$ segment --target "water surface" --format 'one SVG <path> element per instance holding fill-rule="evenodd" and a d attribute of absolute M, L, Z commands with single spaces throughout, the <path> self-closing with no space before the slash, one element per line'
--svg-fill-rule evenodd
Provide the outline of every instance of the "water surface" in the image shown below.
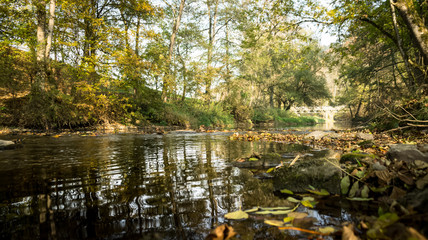
<path fill-rule="evenodd" d="M 260 142 L 243 142 L 229 141 L 227 134 L 199 133 L 173 133 L 164 135 L 136 135 L 130 134 L 94 136 L 34 137 L 26 137 L 24 147 L 14 150 L 0 151 L 0 239 L 185 239 L 203 239 L 216 226 L 223 223 L 229 223 L 237 230 L 241 239 L 284 239 L 284 234 L 264 224 L 262 219 L 253 218 L 245 221 L 229 221 L 223 218 L 225 213 L 237 210 L 241 206 L 246 209 L 257 206 L 278 206 L 285 204 L 285 200 L 274 196 L 272 186 L 268 180 L 260 180 L 253 177 L 251 171 L 235 168 L 230 163 L 237 157 L 248 156 L 255 151 L 261 153 L 275 152 L 284 154 L 295 151 L 312 151 L 306 146 Z M 325 206 L 326 211 L 307 211 L 319 220 L 319 225 L 338 224 L 342 221 L 350 219 L 350 214 L 336 206 Z M 288 237 L 299 236 L 295 234 L 287 233 Z"/>

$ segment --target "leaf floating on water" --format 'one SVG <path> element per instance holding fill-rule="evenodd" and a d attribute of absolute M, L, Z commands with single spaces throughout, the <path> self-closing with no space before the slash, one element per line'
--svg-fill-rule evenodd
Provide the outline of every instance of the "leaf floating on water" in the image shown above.
<path fill-rule="evenodd" d="M 265 207 L 267 208 L 263 207 L 260 209 L 264 211 L 268 211 L 283 210 L 288 210 L 292 208 L 290 207 Z"/>
<path fill-rule="evenodd" d="M 355 201 L 372 201 L 375 199 L 371 198 L 363 198 L 356 197 L 352 198 L 347 198 L 348 200 Z"/>
<path fill-rule="evenodd" d="M 248 161 L 258 161 L 260 159 L 256 158 L 249 158 Z"/>
<path fill-rule="evenodd" d="M 282 193 L 293 195 L 294 194 L 291 190 L 285 189 L 280 190 L 281 194 Z"/>
<path fill-rule="evenodd" d="M 272 214 L 275 215 L 285 215 L 290 213 L 294 211 L 295 210 L 284 210 L 280 211 L 273 211 Z"/>
<path fill-rule="evenodd" d="M 248 218 L 248 214 L 245 212 L 241 210 L 239 210 L 237 211 L 225 214 L 225 218 L 235 220 L 242 219 L 246 219 Z"/>
<path fill-rule="evenodd" d="M 243 211 L 247 213 L 252 213 L 257 211 L 260 209 L 257 207 L 250 209 Z"/>
<path fill-rule="evenodd" d="M 335 228 L 331 227 L 322 227 L 324 228 L 319 228 L 318 231 L 324 234 L 330 234 L 335 232 L 336 231 Z"/>
<path fill-rule="evenodd" d="M 210 233 L 206 238 L 207 239 L 229 239 L 236 235 L 237 234 L 232 227 L 227 225 L 228 224 L 224 224 L 217 227 L 213 230 Z"/>
<path fill-rule="evenodd" d="M 388 185 L 386 186 L 377 188 L 375 187 L 370 187 L 370 190 L 376 193 L 380 193 L 385 192 L 389 187 L 390 189 L 390 185 Z"/>
<path fill-rule="evenodd" d="M 256 214 L 265 215 L 270 214 L 273 212 L 271 211 L 258 211 L 254 213 Z"/>
<path fill-rule="evenodd" d="M 288 214 L 288 217 L 291 217 L 295 219 L 299 219 L 307 217 L 308 215 L 307 213 L 299 212 L 292 212 Z"/>
<path fill-rule="evenodd" d="M 314 194 L 321 196 L 329 196 L 330 194 L 327 190 L 323 189 L 320 190 L 322 191 L 315 190 L 305 189 L 308 191 Z"/>
<path fill-rule="evenodd" d="M 316 204 L 316 202 L 314 202 L 306 200 L 302 200 L 301 203 L 303 206 L 311 208 L 315 208 L 314 207 Z"/>
<path fill-rule="evenodd" d="M 272 226 L 282 227 L 284 224 L 284 222 L 283 221 L 275 220 L 264 220 L 264 223 Z"/>
<path fill-rule="evenodd" d="M 298 200 L 292 197 L 288 197 L 286 200 L 290 202 L 296 203 L 300 203 L 300 200 Z"/>
<path fill-rule="evenodd" d="M 350 225 L 346 226 L 343 227 L 342 239 L 345 240 L 359 240 L 361 239 L 357 237 L 354 232 L 354 227 L 351 223 Z"/>
<path fill-rule="evenodd" d="M 347 177 L 342 178 L 341 183 L 341 192 L 344 196 L 345 195 L 348 193 L 349 189 L 351 182 L 350 184 L 350 180 L 349 176 L 345 176 Z"/>
<path fill-rule="evenodd" d="M 359 189 L 359 184 L 357 180 L 353 185 L 349 193 L 349 197 L 351 198 L 355 197 L 357 192 Z"/>
<path fill-rule="evenodd" d="M 288 217 L 290 216 L 286 217 L 283 219 L 284 223 L 292 222 L 294 218 L 295 217 Z"/>

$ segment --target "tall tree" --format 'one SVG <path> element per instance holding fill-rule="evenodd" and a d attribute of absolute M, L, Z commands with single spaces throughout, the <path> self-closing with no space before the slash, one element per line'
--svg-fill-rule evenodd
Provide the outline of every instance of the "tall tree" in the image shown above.
<path fill-rule="evenodd" d="M 170 39 L 168 55 L 167 62 L 169 66 L 171 64 L 174 52 L 175 41 L 177 33 L 179 29 L 180 24 L 183 11 L 185 4 L 185 0 L 181 0 L 179 6 L 178 13 L 175 13 L 175 9 L 172 5 L 171 8 L 175 14 L 174 24 L 173 27 Z M 172 81 L 172 76 L 170 67 L 168 67 L 168 72 L 164 75 L 162 91 L 162 99 L 165 103 L 166 102 L 168 98 L 168 91 L 171 87 Z"/>

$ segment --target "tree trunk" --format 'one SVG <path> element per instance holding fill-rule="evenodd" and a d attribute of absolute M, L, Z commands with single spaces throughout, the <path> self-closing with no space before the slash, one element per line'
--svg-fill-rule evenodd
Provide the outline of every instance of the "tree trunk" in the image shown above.
<path fill-rule="evenodd" d="M 48 30 L 47 45 L 46 43 L 45 57 L 48 58 L 49 58 L 52 42 L 54 27 L 55 9 L 56 0 L 50 0 L 49 9 L 49 15 Z"/>
<path fill-rule="evenodd" d="M 390 0 L 391 12 L 392 17 L 393 21 L 394 30 L 396 35 L 397 41 L 397 45 L 399 49 L 399 51 L 402 57 L 405 64 L 406 70 L 408 74 L 409 81 L 405 81 L 405 83 L 410 83 L 408 87 L 410 88 L 408 89 L 412 89 L 414 84 L 416 80 L 410 65 L 409 60 L 407 53 L 403 50 L 402 40 L 399 33 L 398 24 L 393 0 Z"/>
<path fill-rule="evenodd" d="M 139 43 L 140 33 L 141 19 L 139 15 L 137 18 L 136 32 L 135 43 L 135 53 L 138 57 L 139 55 Z"/>
<path fill-rule="evenodd" d="M 185 0 L 181 0 L 178 14 L 174 24 L 173 29 L 170 40 L 169 51 L 167 62 L 170 66 L 170 64 L 172 60 L 173 53 L 175 42 L 175 38 L 178 31 L 184 6 L 185 4 Z M 171 70 L 169 65 L 166 75 L 164 75 L 162 93 L 162 98 L 163 102 L 167 102 L 167 96 L 168 88 L 170 88 L 171 82 L 171 76 L 169 76 L 171 71 Z"/>
<path fill-rule="evenodd" d="M 408 28 L 411 33 L 414 43 L 419 51 L 424 60 L 424 63 L 427 64 L 428 62 L 428 29 L 424 23 L 424 19 L 419 15 L 413 2 L 413 0 L 394 0 L 393 4 L 397 9 L 400 15 L 406 24 Z"/>
<path fill-rule="evenodd" d="M 37 61 L 42 61 L 45 59 L 46 47 L 45 27 L 46 19 L 45 5 L 43 0 L 40 0 L 40 1 L 36 3 L 36 10 L 37 30 Z"/>
<path fill-rule="evenodd" d="M 44 0 L 40 0 L 35 3 L 36 11 L 37 33 L 37 41 L 36 56 L 35 69 L 36 73 L 34 90 L 38 91 L 42 91 L 45 89 L 46 75 L 45 67 L 46 49 L 46 45 L 47 45 L 45 33 L 46 31 L 45 27 L 46 23 L 46 13 L 45 8 L 46 6 Z"/>
<path fill-rule="evenodd" d="M 217 19 L 218 5 L 218 0 L 215 0 L 215 5 L 214 12 L 215 13 L 211 14 L 211 5 L 210 1 L 207 1 L 208 12 L 209 18 L 209 41 L 207 59 L 207 74 L 205 86 L 206 87 L 205 91 L 206 99 L 207 103 L 210 100 L 211 96 L 211 89 L 213 74 L 212 68 L 211 63 L 212 65 L 213 52 L 213 48 L 215 44 L 215 35 Z"/>

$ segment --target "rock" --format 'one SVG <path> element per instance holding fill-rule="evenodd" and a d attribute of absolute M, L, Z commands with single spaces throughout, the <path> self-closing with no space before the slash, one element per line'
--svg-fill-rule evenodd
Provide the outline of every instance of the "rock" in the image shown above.
<path fill-rule="evenodd" d="M 369 140 L 374 140 L 374 135 L 372 134 L 358 132 L 357 134 L 356 132 L 356 138 L 368 141 Z"/>
<path fill-rule="evenodd" d="M 329 132 L 327 136 L 333 139 L 339 139 L 343 137 L 341 134 L 334 132 Z"/>
<path fill-rule="evenodd" d="M 327 132 L 319 131 L 314 131 L 305 136 L 305 138 L 314 138 L 315 140 L 319 140 L 325 136 L 329 134 Z"/>
<path fill-rule="evenodd" d="M 375 163 L 371 165 L 372 170 L 378 171 L 382 171 L 387 170 L 387 167 L 386 167 L 382 165 L 378 162 L 375 162 Z"/>
<path fill-rule="evenodd" d="M 428 212 L 428 188 L 423 189 L 425 190 L 419 191 L 415 191 L 410 193 L 406 195 L 403 205 L 406 206 L 411 209 L 424 213 Z"/>
<path fill-rule="evenodd" d="M 423 161 L 424 162 L 428 162 L 428 153 L 426 150 L 428 146 L 428 145 L 424 144 L 425 145 L 403 144 L 395 144 L 390 146 L 390 149 L 387 154 L 388 159 L 393 160 L 404 161 L 408 163 L 413 163 L 417 160 Z"/>
<path fill-rule="evenodd" d="M 422 178 L 416 181 L 416 184 L 417 188 L 422 190 L 423 189 L 428 185 L 428 174 L 426 175 Z"/>
<path fill-rule="evenodd" d="M 301 159 L 292 166 L 290 167 L 283 167 L 274 172 L 274 176 L 273 181 L 275 190 L 287 189 L 292 191 L 295 193 L 308 193 L 309 184 L 319 190 L 325 189 L 332 194 L 340 194 L 340 183 L 342 174 L 341 170 L 334 166 L 324 159 Z M 337 160 L 331 159 L 329 161 L 337 162 Z"/>
<path fill-rule="evenodd" d="M 13 149 L 17 147 L 19 145 L 17 144 L 16 144 L 12 141 L 0 140 L 0 150 Z"/>

